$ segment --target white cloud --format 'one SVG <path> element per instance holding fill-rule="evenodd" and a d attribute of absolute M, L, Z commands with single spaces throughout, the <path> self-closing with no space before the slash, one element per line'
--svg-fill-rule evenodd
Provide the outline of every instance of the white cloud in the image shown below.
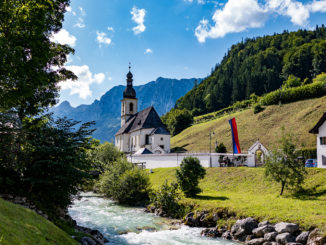
<path fill-rule="evenodd" d="M 71 6 L 67 6 L 66 9 L 67 12 L 72 12 L 72 10 Z"/>
<path fill-rule="evenodd" d="M 97 31 L 96 33 L 97 35 L 97 42 L 98 42 L 100 47 L 101 47 L 101 43 L 102 44 L 110 45 L 112 40 L 109 38 L 108 38 L 106 33 Z"/>
<path fill-rule="evenodd" d="M 205 42 L 206 38 L 215 38 L 224 37 L 227 33 L 238 32 L 243 31 L 248 28 L 261 27 L 264 23 L 267 17 L 267 11 L 259 5 L 256 0 L 229 0 L 225 5 L 223 9 L 216 10 L 212 18 L 215 23 L 214 27 L 210 25 L 207 19 L 200 20 L 200 23 L 195 30 L 195 36 L 197 37 L 198 41 L 202 43 Z"/>
<path fill-rule="evenodd" d="M 135 35 L 139 34 L 145 31 L 146 27 L 144 24 L 145 17 L 146 13 L 146 10 L 144 9 L 138 9 L 137 7 L 133 7 L 131 12 L 130 12 L 132 16 L 132 20 L 138 25 L 132 28 L 134 29 L 132 29 Z"/>
<path fill-rule="evenodd" d="M 310 11 L 314 13 L 315 12 L 326 12 L 326 1 L 324 0 L 322 1 L 313 1 L 313 2 L 309 4 L 309 9 L 312 10 Z"/>
<path fill-rule="evenodd" d="M 107 30 L 110 31 L 114 32 L 114 28 L 112 27 L 107 27 Z"/>
<path fill-rule="evenodd" d="M 63 45 L 65 44 L 68 45 L 72 47 L 74 47 L 76 43 L 76 37 L 70 34 L 67 30 L 63 29 L 60 30 L 60 31 L 52 35 L 52 37 L 50 39 L 51 41 L 56 42 Z"/>
<path fill-rule="evenodd" d="M 87 27 L 86 26 L 84 22 L 84 18 L 82 18 L 86 16 L 86 13 L 83 8 L 79 6 L 78 8 L 79 8 L 80 15 L 77 20 L 76 25 L 75 23 L 74 27 L 83 28 Z"/>
<path fill-rule="evenodd" d="M 152 54 L 154 52 L 149 48 L 147 48 L 144 53 L 145 54 Z"/>
<path fill-rule="evenodd" d="M 234 33 L 243 31 L 249 28 L 257 28 L 264 25 L 268 17 L 274 15 L 288 16 L 293 24 L 301 26 L 307 26 L 309 22 L 310 13 L 319 12 L 326 12 L 326 0 L 315 0 L 309 3 L 304 4 L 301 2 L 294 0 L 267 0 L 263 3 L 258 2 L 258 0 L 228 0 L 224 7 L 216 10 L 212 18 L 213 24 L 211 25 L 207 19 L 203 18 L 195 30 L 195 35 L 199 42 L 203 43 L 208 38 L 219 38 L 224 36 L 229 33 Z M 197 0 L 201 2 L 205 0 Z"/>
<path fill-rule="evenodd" d="M 75 81 L 69 80 L 62 82 L 59 83 L 60 88 L 63 90 L 70 90 L 70 95 L 78 94 L 80 98 L 85 99 L 88 97 L 92 96 L 92 92 L 90 88 L 90 85 L 95 83 L 100 84 L 104 81 L 105 77 L 106 76 L 102 73 L 98 73 L 93 75 L 88 66 L 86 65 L 82 65 L 84 66 L 66 66 L 66 69 L 70 70 L 75 73 L 75 74 L 78 78 L 79 79 Z"/>
<path fill-rule="evenodd" d="M 76 27 L 81 28 L 85 28 L 86 26 L 84 23 L 84 19 L 80 17 L 78 17 L 78 19 L 75 25 L 73 26 Z"/>
<path fill-rule="evenodd" d="M 273 11 L 280 15 L 287 16 L 291 18 L 291 22 L 297 25 L 303 26 L 307 24 L 307 20 L 309 19 L 309 11 L 308 7 L 304 5 L 300 2 L 291 0 L 268 0 L 266 5 L 270 11 Z"/>

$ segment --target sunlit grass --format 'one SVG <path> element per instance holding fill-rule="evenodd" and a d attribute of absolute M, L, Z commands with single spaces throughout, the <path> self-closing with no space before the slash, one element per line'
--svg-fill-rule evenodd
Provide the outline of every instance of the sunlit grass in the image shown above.
<path fill-rule="evenodd" d="M 33 211 L 11 203 L 5 201 L 0 198 L 0 245 L 27 244 L 52 244 L 63 245 L 78 244 L 71 237 L 52 223 L 42 217 L 38 215 Z"/>
<path fill-rule="evenodd" d="M 212 146 L 214 147 L 215 140 L 222 142 L 227 146 L 228 151 L 231 151 L 231 143 L 232 143 L 230 127 L 227 121 L 234 116 L 237 122 L 239 135 L 240 145 L 243 151 L 247 151 L 250 146 L 258 139 L 267 147 L 272 148 L 275 144 L 280 134 L 280 128 L 285 127 L 286 131 L 293 133 L 297 140 L 297 144 L 299 148 L 304 147 L 316 147 L 316 136 L 308 133 L 309 131 L 317 122 L 326 110 L 326 97 L 321 98 L 306 100 L 280 106 L 276 105 L 266 107 L 266 109 L 258 114 L 254 114 L 252 109 L 243 110 L 243 111 L 224 116 L 217 119 L 192 126 L 188 128 L 179 134 L 171 138 L 171 147 L 182 147 L 189 151 L 196 152 L 209 152 L 209 139 L 208 135 L 210 130 L 216 132 L 212 139 Z"/>
<path fill-rule="evenodd" d="M 198 209 L 213 209 L 225 207 L 234 212 L 240 217 L 247 217 L 251 216 L 261 220 L 269 220 L 274 222 L 283 221 L 287 221 L 296 222 L 306 229 L 315 226 L 326 232 L 326 170 L 320 169 L 309 169 L 307 178 L 304 185 L 304 190 L 299 194 L 286 190 L 283 196 L 279 196 L 280 189 L 280 185 L 265 179 L 263 168 L 209 168 L 205 178 L 199 183 L 203 191 L 197 198 L 187 198 L 183 202 L 196 205 Z M 155 169 L 150 177 L 153 187 L 156 188 L 162 184 L 165 180 L 171 181 L 175 180 L 175 168 Z"/>

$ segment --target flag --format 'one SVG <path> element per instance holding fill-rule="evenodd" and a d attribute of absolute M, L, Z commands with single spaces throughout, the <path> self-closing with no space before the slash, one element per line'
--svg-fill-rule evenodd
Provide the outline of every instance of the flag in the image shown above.
<path fill-rule="evenodd" d="M 232 136 L 233 146 L 233 152 L 234 154 L 238 154 L 242 152 L 241 151 L 239 141 L 238 135 L 237 126 L 235 118 L 231 118 L 233 119 L 229 120 L 229 123 L 231 127 Z"/>

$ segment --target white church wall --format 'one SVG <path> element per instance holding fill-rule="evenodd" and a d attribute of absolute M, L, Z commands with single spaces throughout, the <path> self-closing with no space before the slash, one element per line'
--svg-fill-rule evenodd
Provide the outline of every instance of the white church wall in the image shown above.
<path fill-rule="evenodd" d="M 170 151 L 170 135 L 156 134 L 152 136 L 152 148 L 154 149 L 158 146 L 164 146 L 163 148 L 165 152 L 169 153 Z"/>
<path fill-rule="evenodd" d="M 321 145 L 320 138 L 321 137 L 326 137 L 326 121 L 319 127 L 318 132 L 319 132 L 317 136 L 317 167 L 322 168 L 326 168 L 326 164 L 324 163 L 323 165 L 322 156 L 325 156 L 326 158 L 326 145 Z"/>
<path fill-rule="evenodd" d="M 151 154 L 137 155 L 127 156 L 128 160 L 134 163 L 144 163 L 147 169 L 163 168 L 170 167 L 179 167 L 181 162 L 184 158 L 189 156 L 196 157 L 200 160 L 201 165 L 204 167 L 209 167 L 210 163 L 210 153 L 171 153 L 169 154 Z M 232 154 L 224 154 L 212 153 L 211 155 L 212 163 L 212 167 L 219 167 L 220 165 L 219 161 L 220 155 L 225 156 L 232 160 L 233 156 Z M 246 165 L 251 160 L 252 156 L 245 154 L 236 154 L 235 158 L 239 156 L 247 156 L 247 162 L 243 163 Z"/>

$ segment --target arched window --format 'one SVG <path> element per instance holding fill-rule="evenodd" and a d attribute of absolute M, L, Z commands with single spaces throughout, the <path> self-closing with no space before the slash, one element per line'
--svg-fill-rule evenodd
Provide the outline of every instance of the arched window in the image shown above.
<path fill-rule="evenodd" d="M 132 112 L 133 112 L 133 103 L 130 103 L 129 106 L 129 111 Z"/>

